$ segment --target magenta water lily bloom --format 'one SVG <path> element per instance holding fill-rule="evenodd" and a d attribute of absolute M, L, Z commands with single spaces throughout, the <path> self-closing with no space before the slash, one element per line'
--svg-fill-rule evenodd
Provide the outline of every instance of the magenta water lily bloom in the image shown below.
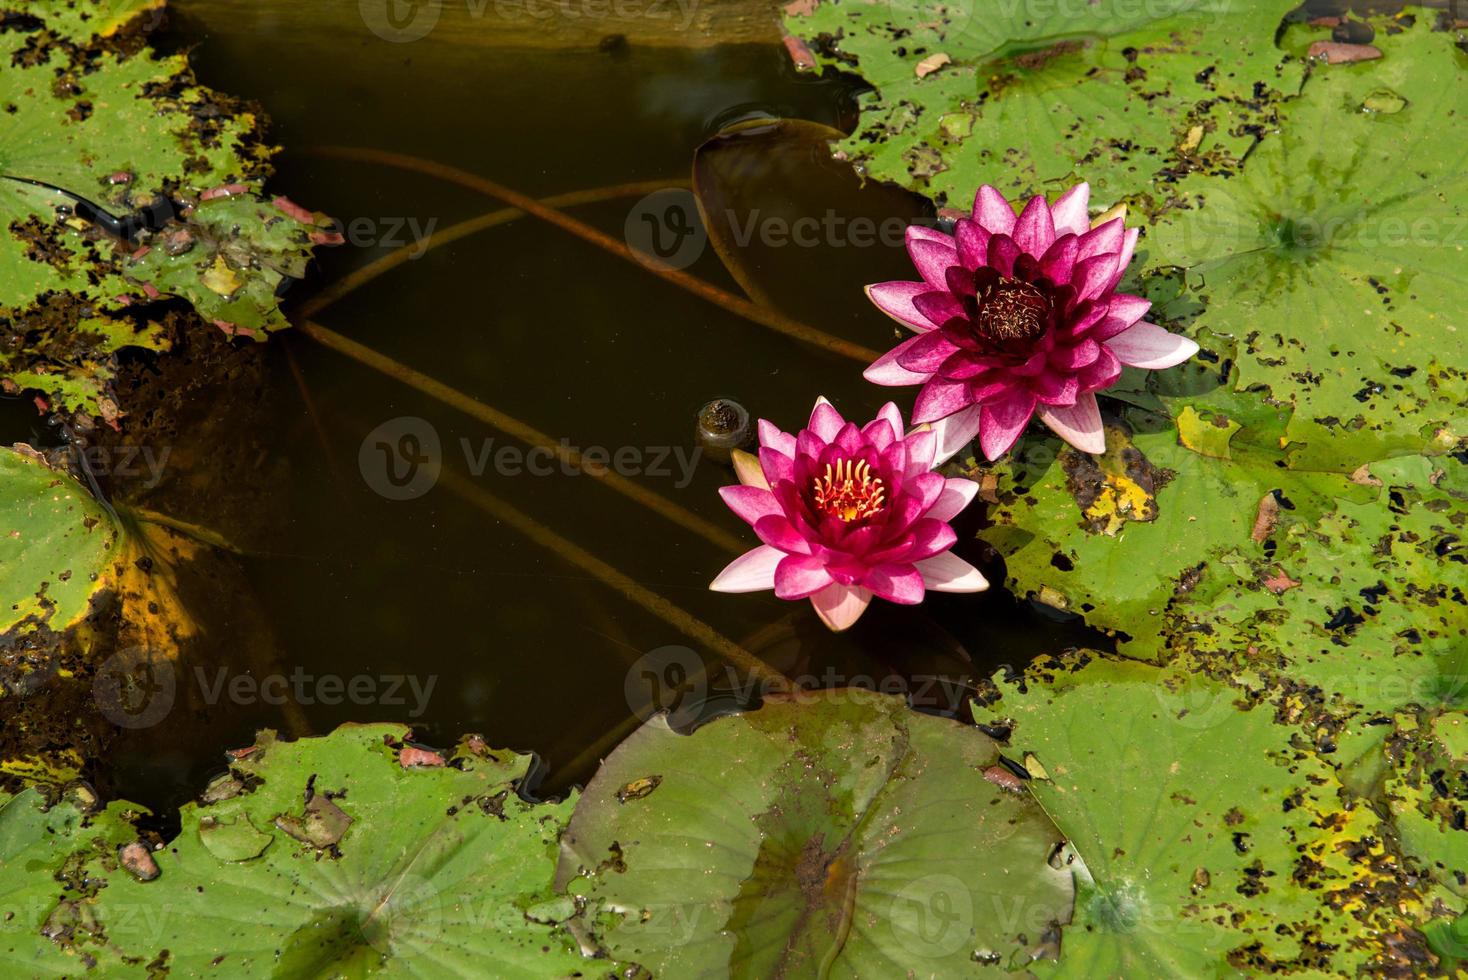
<path fill-rule="evenodd" d="M 733 511 L 750 524 L 764 543 L 732 562 L 710 585 L 716 591 L 745 592 L 773 589 L 782 600 L 810 599 L 820 617 L 834 630 L 846 629 L 863 613 L 874 595 L 899 604 L 918 604 L 928 590 L 976 593 L 989 585 L 977 569 L 949 552 L 957 537 L 948 522 L 973 500 L 978 484 L 933 473 L 938 438 L 930 429 L 907 434 L 897 407 L 888 402 L 873 421 L 861 427 L 846 421 L 826 399 L 819 399 L 806 427 L 794 436 L 761 419 L 759 456 L 735 461 L 741 485 L 722 488 L 721 495 Z"/>
<path fill-rule="evenodd" d="M 1067 442 L 1086 452 L 1104 452 L 1104 436 L 1095 393 L 1115 383 L 1124 365 L 1156 370 L 1179 364 L 1198 351 L 1196 343 L 1141 320 L 1151 304 L 1144 298 L 1114 291 L 1134 252 L 1139 230 L 1125 228 L 1122 216 L 1090 227 L 1088 185 L 1082 182 L 1051 203 L 1034 196 L 1018 215 L 997 188 L 981 186 L 970 217 L 958 220 L 953 236 L 917 225 L 907 230 L 907 248 L 922 281 L 880 283 L 867 288 L 876 306 L 917 333 L 872 364 L 865 373 L 867 380 L 886 386 L 923 385 L 914 405 L 913 422 L 932 422 L 939 438 L 938 460 L 945 460 L 978 435 L 984 455 L 993 460 L 1009 449 L 1035 414 Z"/>

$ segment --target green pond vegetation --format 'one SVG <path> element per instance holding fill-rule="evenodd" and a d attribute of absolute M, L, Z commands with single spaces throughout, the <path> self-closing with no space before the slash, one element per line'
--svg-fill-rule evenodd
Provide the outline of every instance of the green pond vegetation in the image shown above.
<path fill-rule="evenodd" d="M 1124 380 L 1103 398 L 1109 451 L 1087 456 L 1034 429 L 994 465 L 960 457 L 953 469 L 980 481 L 990 520 L 980 533 L 1015 591 L 1115 635 L 1115 651 L 1064 650 L 981 686 L 969 723 L 917 714 L 899 698 L 848 690 L 768 697 L 763 707 L 677 734 L 657 715 L 616 746 L 585 790 L 553 803 L 533 799 L 533 760 L 470 735 L 448 753 L 417 745 L 402 725 L 360 725 L 290 742 L 266 731 L 182 812 L 180 834 L 164 842 L 139 806 L 97 800 L 76 781 L 96 731 L 7 744 L 0 807 L 0 959 L 8 975 L 478 975 L 492 962 L 497 976 L 959 976 L 991 970 L 1051 975 L 1452 974 L 1468 949 L 1468 513 L 1468 362 L 1462 337 L 1468 218 L 1461 154 L 1468 95 L 1462 29 L 1436 8 L 1372 17 L 1380 59 L 1337 65 L 1305 57 L 1322 32 L 1278 4 L 1097 2 L 1035 6 L 820 0 L 788 6 L 783 26 L 823 66 L 869 82 L 856 132 L 835 147 L 859 172 L 963 209 L 977 184 L 1051 196 L 1080 178 L 1145 224 L 1131 286 L 1153 300 L 1152 320 L 1199 341 L 1203 354 L 1184 366 Z M 270 155 L 252 111 L 193 83 L 184 57 L 154 57 L 137 25 L 158 3 L 45 0 L 15 11 L 0 3 L 0 289 L 7 301 L 0 381 L 62 410 L 127 422 L 108 385 L 112 353 L 127 345 L 166 352 L 181 328 L 258 338 L 287 325 L 275 293 L 329 237 L 326 221 L 265 190 Z M 85 680 L 98 650 L 139 643 L 167 655 L 191 626 L 166 577 L 138 573 L 141 553 L 185 563 L 225 542 L 160 515 L 105 503 L 65 468 L 22 448 L 0 453 L 0 656 Z M 193 204 L 128 243 L 100 233 L 77 201 L 119 219 L 164 196 Z M 0 711 L 14 711 L 19 683 L 4 689 Z"/>

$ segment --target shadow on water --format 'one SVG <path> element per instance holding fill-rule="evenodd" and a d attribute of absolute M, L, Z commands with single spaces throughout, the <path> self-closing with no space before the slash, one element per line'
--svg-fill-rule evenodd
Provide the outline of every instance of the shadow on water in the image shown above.
<path fill-rule="evenodd" d="M 1005 665 L 1021 666 L 1040 653 L 1108 642 L 1075 622 L 1058 622 L 997 589 L 980 596 L 933 595 L 917 610 L 876 605 L 850 633 L 828 634 L 805 604 L 709 593 L 707 583 L 734 555 L 580 474 L 533 474 L 523 445 L 426 395 L 291 332 L 260 351 L 269 388 L 229 391 L 214 412 L 210 454 L 191 454 L 190 493 L 171 498 L 185 520 L 240 488 L 209 477 L 228 461 L 271 476 L 248 496 L 260 543 L 238 559 L 257 617 L 211 625 L 176 672 L 181 706 L 150 728 L 124 732 L 109 763 L 109 789 L 159 808 L 193 797 L 228 748 L 248 744 L 260 726 L 324 733 L 344 721 L 404 720 L 428 743 L 447 744 L 468 730 L 545 759 L 551 792 L 582 781 L 668 679 L 669 656 L 708 671 L 702 695 L 718 705 L 750 685 L 709 650 L 575 565 L 438 485 L 400 487 L 378 443 L 428 454 L 435 439 L 440 467 L 548 527 L 782 670 L 814 685 L 907 690 L 922 709 L 962 714 L 967 687 Z M 279 38 L 247 15 L 215 17 L 219 4 L 181 1 L 165 45 L 192 49 L 200 80 L 268 106 L 283 153 L 273 189 L 342 221 L 349 245 L 327 252 L 293 303 L 408 242 L 501 205 L 461 188 L 406 171 L 308 154 L 328 143 L 397 150 L 460 167 L 536 197 L 659 177 L 687 182 L 694 150 L 724 122 L 765 114 L 849 129 L 855 112 L 851 82 L 798 75 L 779 45 L 552 50 L 385 44 L 370 36 Z M 318 322 L 583 451 L 604 446 L 615 470 L 752 547 L 756 540 L 716 495 L 733 477 L 726 466 L 692 457 L 694 412 L 713 396 L 735 397 L 754 414 L 795 429 L 822 393 L 850 416 L 870 416 L 886 397 L 861 379 L 861 363 L 796 343 L 541 222 L 523 218 L 429 250 L 315 315 Z M 814 245 L 754 237 L 740 272 L 785 313 L 852 343 L 882 351 L 897 335 L 860 291 L 865 282 L 911 274 L 899 240 L 834 244 L 831 223 L 849 233 L 853 218 L 923 218 L 924 203 L 890 188 L 863 186 L 804 139 L 766 141 L 727 169 L 717 198 L 740 219 L 818 220 Z M 575 217 L 620 239 L 638 215 L 635 199 L 578 206 Z M 49 438 L 27 403 L 0 400 L 0 426 L 8 439 Z M 743 296 L 712 246 L 680 258 L 691 274 Z M 267 630 L 276 681 L 240 660 L 241 630 Z M 250 433 L 229 430 L 230 397 L 251 401 Z M 961 555 L 981 561 L 970 514 L 959 525 Z"/>

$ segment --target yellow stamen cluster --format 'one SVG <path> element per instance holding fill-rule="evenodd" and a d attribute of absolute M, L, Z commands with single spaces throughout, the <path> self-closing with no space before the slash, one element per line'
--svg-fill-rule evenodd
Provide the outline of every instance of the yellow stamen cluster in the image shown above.
<path fill-rule="evenodd" d="M 815 505 L 823 512 L 849 522 L 875 515 L 885 504 L 885 487 L 881 478 L 872 476 L 868 463 L 838 460 L 833 464 L 827 464 L 824 476 L 815 480 L 813 486 Z"/>

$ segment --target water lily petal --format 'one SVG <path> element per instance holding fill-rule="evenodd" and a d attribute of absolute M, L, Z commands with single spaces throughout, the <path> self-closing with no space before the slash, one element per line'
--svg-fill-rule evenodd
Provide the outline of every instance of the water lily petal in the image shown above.
<path fill-rule="evenodd" d="M 951 319 L 964 317 L 964 311 L 960 302 L 950 292 L 930 291 L 914 297 L 913 305 L 931 324 L 940 326 Z"/>
<path fill-rule="evenodd" d="M 1100 344 L 1088 334 L 1073 346 L 1053 348 L 1048 355 L 1049 363 L 1060 369 L 1073 371 L 1094 363 L 1100 355 Z"/>
<path fill-rule="evenodd" d="M 1026 253 L 1037 258 L 1041 257 L 1055 240 L 1056 232 L 1048 203 L 1042 196 L 1034 196 L 1026 205 L 1016 221 L 1012 236 L 1020 248 Z"/>
<path fill-rule="evenodd" d="M 973 209 L 974 219 L 992 234 L 996 233 L 1011 234 L 1016 221 L 1015 212 L 1005 197 L 992 185 L 982 185 L 977 192 Z"/>
<path fill-rule="evenodd" d="M 810 542 L 794 528 L 790 521 L 786 519 L 782 512 L 761 517 L 752 524 L 755 532 L 764 543 L 788 554 L 807 555 L 812 553 Z"/>
<path fill-rule="evenodd" d="M 1040 259 L 1039 273 L 1054 283 L 1063 283 L 1069 281 L 1079 252 L 1079 241 L 1075 236 L 1068 234 L 1059 238 L 1048 248 Z"/>
<path fill-rule="evenodd" d="M 996 233 L 990 237 L 988 253 L 988 265 L 1001 275 L 1007 277 L 1011 276 L 1014 271 L 1015 260 L 1021 256 L 1023 252 L 1018 243 L 1008 235 Z"/>
<path fill-rule="evenodd" d="M 810 597 L 812 605 L 823 622 L 834 632 L 840 632 L 848 628 L 859 618 L 869 605 L 873 594 L 864 588 L 833 583 Z"/>
<path fill-rule="evenodd" d="M 1094 391 L 1103 389 L 1113 384 L 1121 374 L 1122 366 L 1119 358 L 1103 343 L 1100 355 L 1095 363 L 1080 370 L 1077 375 L 1081 391 Z"/>
<path fill-rule="evenodd" d="M 967 593 L 986 590 L 989 586 L 987 579 L 971 564 L 948 551 L 914 563 L 924 579 L 926 588 L 942 592 Z"/>
<path fill-rule="evenodd" d="M 760 445 L 780 453 L 788 457 L 794 457 L 796 440 L 794 435 L 782 431 L 774 424 L 766 420 L 760 419 L 757 426 Z"/>
<path fill-rule="evenodd" d="M 966 218 L 957 221 L 955 235 L 960 263 L 965 269 L 972 271 L 985 264 L 987 256 L 987 249 L 990 232 L 977 222 Z"/>
<path fill-rule="evenodd" d="M 917 373 L 902 367 L 898 360 L 917 342 L 924 338 L 920 336 L 910 338 L 897 345 L 866 368 L 862 374 L 865 379 L 875 384 L 886 386 L 902 386 L 926 383 L 932 375 L 924 373 Z"/>
<path fill-rule="evenodd" d="M 1102 254 L 1118 253 L 1122 247 L 1125 234 L 1124 220 L 1116 217 L 1081 235 L 1079 258 L 1083 259 Z"/>
<path fill-rule="evenodd" d="M 884 419 L 890 423 L 896 438 L 902 438 L 905 433 L 904 422 L 900 410 L 894 402 L 888 401 L 877 412 L 877 419 Z"/>
<path fill-rule="evenodd" d="M 1126 231 L 1119 255 L 1118 268 L 1124 271 L 1132 259 L 1140 233 L 1140 228 L 1131 228 Z"/>
<path fill-rule="evenodd" d="M 776 596 L 783 599 L 801 599 L 809 597 L 832 583 L 832 578 L 821 560 L 809 555 L 784 555 L 774 569 L 774 587 Z"/>
<path fill-rule="evenodd" d="M 1117 255 L 1109 253 L 1079 259 L 1073 271 L 1072 284 L 1080 300 L 1094 300 L 1114 288 L 1120 277 L 1116 264 Z"/>
<path fill-rule="evenodd" d="M 772 488 L 781 481 L 788 481 L 793 479 L 795 467 L 793 457 L 795 450 L 792 446 L 792 455 L 788 455 L 767 447 L 761 447 L 758 453 L 758 457 L 761 469 Z"/>
<path fill-rule="evenodd" d="M 946 280 L 947 270 L 958 265 L 957 251 L 955 247 L 926 239 L 918 238 L 910 238 L 908 242 L 908 252 L 918 272 L 933 290 L 947 290 Z"/>
<path fill-rule="evenodd" d="M 735 473 L 741 484 L 748 487 L 755 487 L 768 490 L 769 484 L 756 456 L 744 450 L 734 448 L 731 452 L 731 463 Z"/>
<path fill-rule="evenodd" d="M 1089 195 L 1090 189 L 1088 183 L 1083 182 L 1074 186 L 1058 197 L 1051 207 L 1052 218 L 1057 235 L 1069 233 L 1079 236 L 1089 231 Z"/>
<path fill-rule="evenodd" d="M 956 247 L 954 236 L 935 228 L 917 224 L 913 224 L 906 227 L 904 234 L 905 242 L 911 242 L 915 240 L 924 240 L 936 242 L 952 247 Z"/>
<path fill-rule="evenodd" d="M 1090 391 L 1078 396 L 1074 405 L 1069 407 L 1049 406 L 1041 408 L 1039 415 L 1042 421 L 1069 444 L 1082 451 L 1095 454 L 1105 452 L 1104 431 L 1095 394 Z"/>
<path fill-rule="evenodd" d="M 922 601 L 925 587 L 923 577 L 913 564 L 891 563 L 877 566 L 868 571 L 861 584 L 882 598 L 895 603 L 911 605 Z"/>
<path fill-rule="evenodd" d="M 961 382 L 949 382 L 937 377 L 929 379 L 916 398 L 912 416 L 915 423 L 932 422 L 957 412 L 972 403 L 968 384 Z"/>
<path fill-rule="evenodd" d="M 973 405 L 963 410 L 934 422 L 933 430 L 937 440 L 936 451 L 933 465 L 941 465 L 966 447 L 980 430 L 981 410 L 979 405 Z"/>
<path fill-rule="evenodd" d="M 1107 316 L 1119 319 L 1128 324 L 1139 322 L 1151 307 L 1151 301 L 1139 296 L 1122 293 L 1114 293 L 1110 299 L 1108 312 Z"/>
<path fill-rule="evenodd" d="M 932 291 L 932 287 L 926 282 L 893 281 L 869 285 L 865 289 L 867 296 L 882 312 L 903 325 L 920 332 L 931 330 L 934 326 L 913 305 L 914 298 L 921 293 Z"/>
<path fill-rule="evenodd" d="M 939 441 L 938 435 L 934 428 L 913 431 L 904 441 L 906 460 L 903 472 L 904 479 L 909 479 L 918 474 L 932 469 L 936 464 L 936 457 Z"/>
<path fill-rule="evenodd" d="M 911 530 L 914 540 L 907 557 L 909 561 L 924 559 L 948 550 L 957 542 L 956 532 L 945 522 L 925 517 L 915 522 Z"/>
<path fill-rule="evenodd" d="M 980 485 L 975 481 L 958 478 L 946 479 L 944 488 L 937 500 L 924 516 L 941 521 L 949 521 L 965 509 L 977 494 Z"/>
<path fill-rule="evenodd" d="M 783 510 L 773 494 L 769 490 L 751 486 L 740 485 L 719 488 L 720 496 L 733 512 L 743 520 L 752 525 L 764 517 L 771 515 L 783 515 Z"/>
<path fill-rule="evenodd" d="M 1049 371 L 1031 380 L 1029 386 L 1039 402 L 1047 406 L 1068 406 L 1074 404 L 1080 390 L 1079 380 L 1076 375 Z"/>
<path fill-rule="evenodd" d="M 1123 364 L 1151 370 L 1160 370 L 1174 366 L 1190 358 L 1199 351 L 1199 346 L 1192 340 L 1170 332 L 1151 323 L 1139 322 L 1106 341 L 1106 345 Z"/>
<path fill-rule="evenodd" d="M 766 545 L 761 545 L 742 555 L 727 566 L 709 586 L 710 590 L 729 593 L 744 593 L 764 590 L 773 588 L 778 563 L 786 557 L 783 553 Z"/>
<path fill-rule="evenodd" d="M 981 423 L 979 429 L 981 449 L 989 460 L 996 459 L 1010 448 L 1022 433 L 1033 414 L 1036 402 L 1034 396 L 1027 391 L 1017 391 L 1008 397 L 987 403 L 983 406 Z"/>
<path fill-rule="evenodd" d="M 898 359 L 900 366 L 911 372 L 930 375 L 938 371 L 947 359 L 959 350 L 949 342 L 941 332 L 934 331 L 917 338 Z"/>
<path fill-rule="evenodd" d="M 844 419 L 828 400 L 821 396 L 817 400 L 809 420 L 807 427 L 818 435 L 827 443 L 832 442 L 846 423 Z"/>

